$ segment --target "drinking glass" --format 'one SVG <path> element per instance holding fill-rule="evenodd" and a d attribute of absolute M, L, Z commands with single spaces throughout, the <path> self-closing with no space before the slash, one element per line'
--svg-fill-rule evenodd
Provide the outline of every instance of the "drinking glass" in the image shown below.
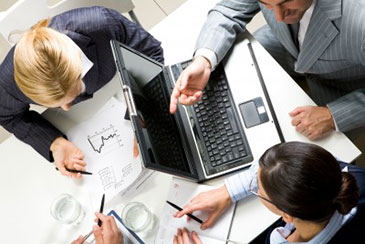
<path fill-rule="evenodd" d="M 126 226 L 130 229 L 136 232 L 148 231 L 148 230 L 152 229 L 154 220 L 153 219 L 153 215 L 150 211 L 143 203 L 137 202 L 129 202 L 124 208 L 122 212 L 122 218 Z"/>
<path fill-rule="evenodd" d="M 78 224 L 81 222 L 85 215 L 85 213 L 80 203 L 72 196 L 68 194 L 62 194 L 53 200 L 53 201 L 51 205 L 51 214 L 55 219 L 64 224 Z"/>

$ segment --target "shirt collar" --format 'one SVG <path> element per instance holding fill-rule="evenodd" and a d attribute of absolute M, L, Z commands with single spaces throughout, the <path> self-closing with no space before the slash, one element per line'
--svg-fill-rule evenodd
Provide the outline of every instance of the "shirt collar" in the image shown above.
<path fill-rule="evenodd" d="M 347 215 L 343 215 L 335 211 L 330 220 L 324 229 L 308 242 L 299 242 L 302 243 L 312 244 L 321 243 L 326 243 L 332 239 L 333 237 L 342 226 L 344 224 L 349 220 L 355 215 L 357 211 L 357 207 L 354 207 Z M 282 227 L 275 228 L 270 235 L 270 243 L 274 244 L 279 243 L 288 243 L 286 237 L 294 230 L 295 226 L 291 223 L 289 223 Z"/>
<path fill-rule="evenodd" d="M 82 69 L 82 87 L 81 94 L 85 93 L 86 89 L 86 86 L 83 80 L 83 79 L 85 76 L 87 74 L 94 64 L 94 63 L 90 61 L 86 55 L 80 49 L 81 53 Z"/>

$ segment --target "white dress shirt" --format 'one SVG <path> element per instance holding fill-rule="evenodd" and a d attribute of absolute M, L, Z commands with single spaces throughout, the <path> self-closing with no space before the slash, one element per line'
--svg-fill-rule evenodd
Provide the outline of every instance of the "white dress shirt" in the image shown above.
<path fill-rule="evenodd" d="M 81 52 L 82 69 L 82 79 L 85 78 L 84 77 L 92 67 L 94 65 L 93 62 L 91 62 L 85 54 L 80 50 Z M 84 94 L 86 90 L 86 86 L 84 82 L 82 81 L 82 89 L 80 94 Z"/>

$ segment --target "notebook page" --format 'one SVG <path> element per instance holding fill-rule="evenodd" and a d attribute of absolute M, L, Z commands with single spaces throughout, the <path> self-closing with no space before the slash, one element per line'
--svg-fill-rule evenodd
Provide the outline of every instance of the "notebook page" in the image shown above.
<path fill-rule="evenodd" d="M 165 202 L 164 210 L 160 218 L 160 227 L 155 242 L 160 244 L 165 243 L 172 244 L 173 237 L 176 233 L 178 228 L 182 228 L 186 227 L 189 231 L 196 231 L 201 236 L 212 238 L 218 240 L 225 240 L 227 239 L 231 223 L 233 217 L 234 205 L 231 206 L 217 221 L 214 226 L 206 230 L 200 230 L 200 223 L 193 220 L 187 221 L 185 216 L 181 218 L 174 218 L 173 215 L 177 211 Z M 173 178 L 167 200 L 181 207 L 189 203 L 191 199 L 200 193 L 213 189 L 215 187 L 194 183 L 178 178 Z M 204 221 L 208 218 L 207 212 L 197 211 L 193 214 Z"/>

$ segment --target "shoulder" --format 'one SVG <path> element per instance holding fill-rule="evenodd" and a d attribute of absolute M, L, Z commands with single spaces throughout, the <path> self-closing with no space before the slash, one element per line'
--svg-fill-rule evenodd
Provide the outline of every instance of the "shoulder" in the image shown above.
<path fill-rule="evenodd" d="M 361 0 L 343 0 L 342 7 L 341 30 L 346 30 L 345 33 L 346 34 L 345 38 L 352 37 L 352 38 L 348 40 L 352 45 L 358 47 L 358 45 L 362 43 L 362 49 L 364 49 L 365 37 L 365 1 Z"/>
<path fill-rule="evenodd" d="M 51 19 L 50 27 L 59 30 L 67 30 L 71 31 L 82 32 L 93 30 L 101 30 L 107 28 L 109 24 L 112 24 L 113 19 L 117 16 L 121 16 L 121 14 L 114 10 L 99 6 L 92 6 L 94 7 L 79 8 L 71 10 L 55 16 Z"/>
<path fill-rule="evenodd" d="M 0 85 L 4 88 L 11 86 L 14 84 L 15 84 L 14 77 L 14 62 L 13 64 L 14 56 L 14 46 L 13 49 L 12 47 L 3 61 L 0 66 L 0 77 L 1 75 Z"/>

